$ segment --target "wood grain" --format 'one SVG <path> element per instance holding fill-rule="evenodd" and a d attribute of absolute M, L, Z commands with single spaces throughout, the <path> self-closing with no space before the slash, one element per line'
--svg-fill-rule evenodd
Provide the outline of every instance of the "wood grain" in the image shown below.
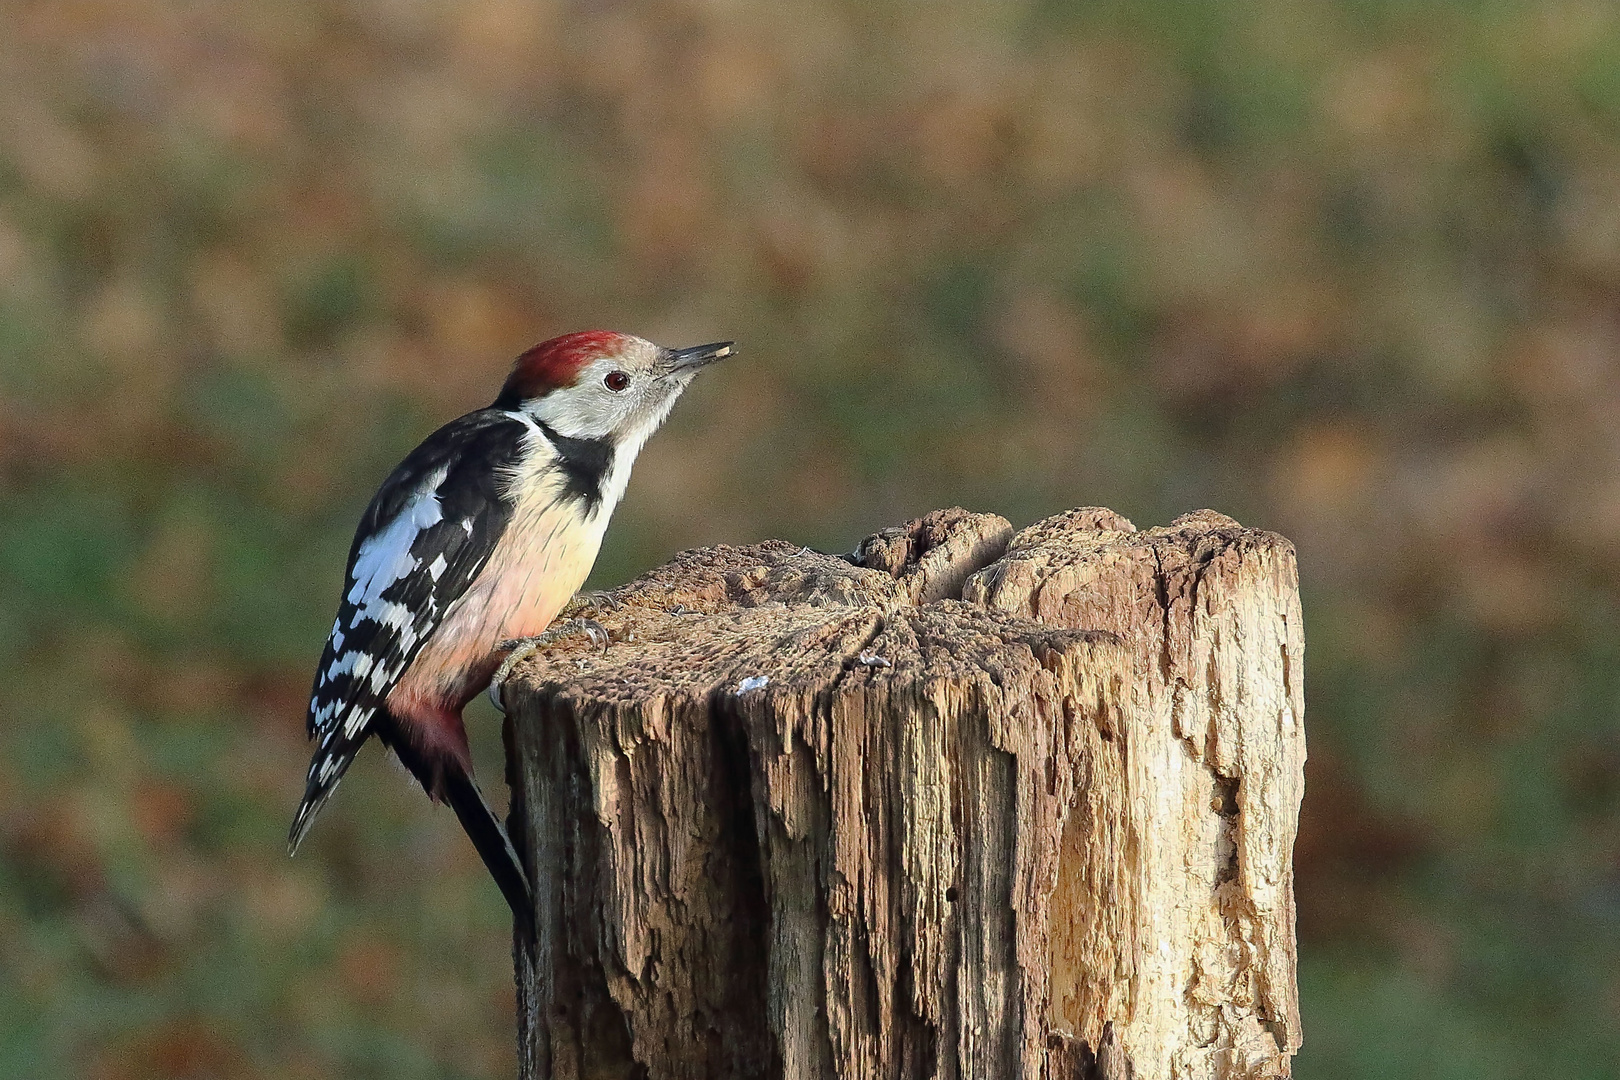
<path fill-rule="evenodd" d="M 513 824 L 536 886 L 538 926 L 517 938 L 523 1077 L 1255 1077 L 1285 1075 L 1300 1034 L 1294 997 L 1291 851 L 1303 756 L 1298 603 L 1288 542 L 1206 512 L 1143 534 L 1107 510 L 1074 511 L 1016 533 L 1004 519 L 952 509 L 872 536 L 846 559 L 776 542 L 690 551 L 615 592 L 619 607 L 599 613 L 611 644 L 569 640 L 521 664 L 506 687 L 514 786 Z"/>

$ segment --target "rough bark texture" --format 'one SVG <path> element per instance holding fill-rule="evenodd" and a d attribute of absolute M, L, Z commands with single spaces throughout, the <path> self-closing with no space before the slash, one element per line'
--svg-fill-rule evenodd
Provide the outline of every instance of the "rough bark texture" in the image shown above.
<path fill-rule="evenodd" d="M 1295 995 L 1291 854 L 1303 776 L 1302 641 L 1293 550 L 1287 541 L 1206 511 L 1144 533 L 1108 510 L 1084 509 L 1015 532 L 1003 518 L 950 509 L 868 538 L 849 560 L 777 543 L 689 551 L 614 593 L 619 606 L 599 613 L 612 642 L 567 641 L 520 665 L 506 688 L 517 838 L 536 886 L 538 926 L 517 938 L 522 1077 L 893 1077 L 1254 1078 L 1285 1075 L 1301 1039 Z"/>

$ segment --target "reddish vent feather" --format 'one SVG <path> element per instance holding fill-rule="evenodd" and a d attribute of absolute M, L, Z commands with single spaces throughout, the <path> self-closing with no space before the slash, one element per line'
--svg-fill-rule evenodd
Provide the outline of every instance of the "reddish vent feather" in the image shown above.
<path fill-rule="evenodd" d="M 551 390 L 574 385 L 582 369 L 596 359 L 622 351 L 627 341 L 626 335 L 610 331 L 584 331 L 559 336 L 534 346 L 519 356 L 498 400 L 511 407 L 520 401 L 540 396 Z"/>

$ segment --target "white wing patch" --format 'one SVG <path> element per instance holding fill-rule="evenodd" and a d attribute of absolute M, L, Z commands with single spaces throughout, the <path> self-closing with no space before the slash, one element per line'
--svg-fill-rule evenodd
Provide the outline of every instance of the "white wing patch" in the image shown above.
<path fill-rule="evenodd" d="M 356 555 L 353 568 L 353 584 L 345 599 L 356 608 L 350 620 L 350 629 L 367 619 L 386 625 L 403 626 L 410 616 L 409 609 L 381 600 L 381 592 L 416 569 L 417 561 L 410 553 L 411 546 L 422 531 L 444 519 L 436 490 L 447 476 L 447 469 L 441 469 L 428 477 L 407 504 L 387 527 L 362 543 Z"/>
<path fill-rule="evenodd" d="M 419 615 L 409 605 L 383 596 L 390 588 L 419 569 L 420 560 L 410 552 L 421 532 L 445 520 L 437 490 L 448 474 L 444 467 L 427 476 L 387 527 L 362 542 L 355 556 L 347 594 L 347 626 L 342 613 L 333 623 L 330 645 L 334 658 L 319 675 L 313 722 L 328 742 L 340 729 L 353 738 L 374 715 L 375 708 L 355 701 L 346 706 L 339 685 L 347 675 L 350 686 L 364 683 L 375 693 L 384 690 L 399 674 L 399 667 L 392 667 L 381 657 L 356 644 L 345 651 L 345 638 L 367 623 L 398 633 L 397 648 L 408 655 L 420 637 Z M 436 582 L 448 566 L 441 553 L 435 557 L 433 577 Z"/>

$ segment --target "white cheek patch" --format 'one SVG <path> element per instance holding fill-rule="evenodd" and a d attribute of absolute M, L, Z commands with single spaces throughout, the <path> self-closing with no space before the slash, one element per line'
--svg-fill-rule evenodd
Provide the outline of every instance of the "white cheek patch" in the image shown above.
<path fill-rule="evenodd" d="M 623 434 L 616 449 L 612 465 L 602 482 L 602 502 L 597 512 L 604 522 L 625 494 L 633 464 L 641 449 L 666 418 L 685 387 L 686 382 L 680 382 L 671 387 L 653 387 L 652 392 L 664 395 L 635 428 Z"/>
<path fill-rule="evenodd" d="M 651 343 L 641 342 L 638 347 L 645 354 L 598 359 L 583 368 L 574 386 L 552 391 L 537 401 L 532 408 L 535 417 L 560 434 L 572 438 L 596 440 L 606 438 L 617 431 L 631 414 L 643 406 L 646 395 L 652 391 L 650 370 L 657 351 Z M 624 371 L 633 377 L 628 388 L 619 392 L 609 391 L 604 384 L 606 376 L 615 371 Z"/>

